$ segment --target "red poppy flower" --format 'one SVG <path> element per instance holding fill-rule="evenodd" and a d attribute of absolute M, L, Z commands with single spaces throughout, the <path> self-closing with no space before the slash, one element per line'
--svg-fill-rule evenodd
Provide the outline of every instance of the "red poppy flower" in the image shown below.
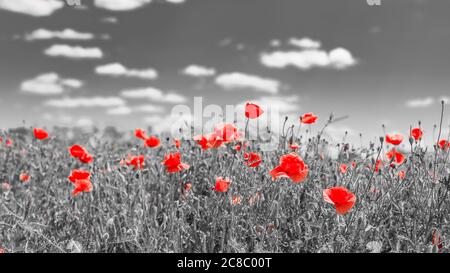
<path fill-rule="evenodd" d="M 29 174 L 25 173 L 21 173 L 19 176 L 20 181 L 25 182 L 29 182 L 29 181 L 31 177 Z"/>
<path fill-rule="evenodd" d="M 146 133 L 143 129 L 137 128 L 134 133 L 135 137 L 139 139 L 146 140 L 147 136 L 146 137 Z"/>
<path fill-rule="evenodd" d="M 261 157 L 260 155 L 256 153 L 251 152 L 249 153 L 245 153 L 244 156 L 244 164 L 249 167 L 254 168 L 258 166 L 259 166 L 262 161 Z"/>
<path fill-rule="evenodd" d="M 74 169 L 73 171 L 72 169 L 71 175 L 67 178 L 73 183 L 75 183 L 77 179 L 78 180 L 89 180 L 91 175 L 89 171 L 78 169 Z"/>
<path fill-rule="evenodd" d="M 168 173 L 174 173 L 189 169 L 189 165 L 182 162 L 181 161 L 181 156 L 180 152 L 178 152 L 174 153 L 166 154 L 164 157 L 163 165 L 165 165 Z"/>
<path fill-rule="evenodd" d="M 396 146 L 400 144 L 403 140 L 403 136 L 400 134 L 394 134 L 388 135 L 387 133 L 386 138 L 386 142 Z"/>
<path fill-rule="evenodd" d="M 241 146 L 242 145 L 238 144 L 234 146 L 233 149 L 239 152 L 241 150 Z"/>
<path fill-rule="evenodd" d="M 295 151 L 296 150 L 300 147 L 299 146 L 297 143 L 293 143 L 289 145 L 290 149 Z"/>
<path fill-rule="evenodd" d="M 326 202 L 334 205 L 336 209 L 337 213 L 342 215 L 348 212 L 354 205 L 356 201 L 356 198 L 354 194 L 347 189 L 343 187 L 332 187 L 334 188 L 325 189 L 323 192 L 323 197 Z"/>
<path fill-rule="evenodd" d="M 403 154 L 399 152 L 395 149 L 391 149 L 387 154 L 386 152 L 386 157 L 387 157 L 389 161 L 391 161 L 396 164 L 399 165 L 403 164 L 406 159 L 406 158 Z"/>
<path fill-rule="evenodd" d="M 44 129 L 40 128 L 34 128 L 34 136 L 36 139 L 43 140 L 47 139 L 49 135 Z"/>
<path fill-rule="evenodd" d="M 174 144 L 176 148 L 180 148 L 181 144 L 181 141 L 179 139 L 175 139 L 174 142 Z"/>
<path fill-rule="evenodd" d="M 341 174 L 345 174 L 347 172 L 347 168 L 348 168 L 346 164 L 341 164 L 339 169 L 341 173 Z"/>
<path fill-rule="evenodd" d="M 318 118 L 318 116 L 314 115 L 314 114 L 310 112 L 308 113 L 307 113 L 300 117 L 300 122 L 306 124 L 311 124 L 315 123 Z"/>
<path fill-rule="evenodd" d="M 151 136 L 145 140 L 145 144 L 147 147 L 154 148 L 158 147 L 160 144 L 160 139 L 158 137 L 154 136 Z"/>
<path fill-rule="evenodd" d="M 3 143 L 3 139 L 0 135 L 0 143 Z"/>
<path fill-rule="evenodd" d="M 195 141 L 200 145 L 203 150 L 207 150 L 210 148 L 219 148 L 223 143 L 223 142 L 215 133 L 211 133 L 207 135 L 199 135 L 194 137 L 194 141 Z"/>
<path fill-rule="evenodd" d="M 74 145 L 69 148 L 69 150 L 70 154 L 75 158 L 79 158 L 85 154 L 87 152 L 84 147 L 83 147 L 79 145 Z"/>
<path fill-rule="evenodd" d="M 402 171 L 399 171 L 397 175 L 398 175 L 398 176 L 401 180 L 405 180 L 404 179 L 406 176 L 406 171 L 404 170 L 400 170 Z"/>
<path fill-rule="evenodd" d="M 423 131 L 419 128 L 415 128 L 411 130 L 411 136 L 417 141 L 418 141 L 422 138 L 423 134 Z"/>
<path fill-rule="evenodd" d="M 354 170 L 357 166 L 356 162 L 352 162 L 351 165 Z"/>
<path fill-rule="evenodd" d="M 375 172 L 378 172 L 383 165 L 382 159 L 381 161 L 380 159 L 378 160 L 377 161 L 375 165 Z"/>
<path fill-rule="evenodd" d="M 214 129 L 214 133 L 216 137 L 220 140 L 224 142 L 230 142 L 235 141 L 239 139 L 241 135 L 236 126 L 232 124 L 226 123 L 221 123 L 223 124 L 218 124 Z"/>
<path fill-rule="evenodd" d="M 144 155 L 134 156 L 129 155 L 125 163 L 128 166 L 134 166 L 134 169 L 143 169 L 145 165 L 145 159 Z"/>
<path fill-rule="evenodd" d="M 185 183 L 184 185 L 184 189 L 186 192 L 190 191 L 192 187 L 192 183 Z"/>
<path fill-rule="evenodd" d="M 272 181 L 279 177 L 286 177 L 291 179 L 294 183 L 298 183 L 303 181 L 307 177 L 309 170 L 307 165 L 303 162 L 300 156 L 295 153 L 289 153 L 291 154 L 284 155 L 280 158 L 279 165 L 270 171 L 272 177 Z"/>
<path fill-rule="evenodd" d="M 93 162 L 93 157 L 89 154 L 85 148 L 79 145 L 74 145 L 69 148 L 69 150 L 70 154 L 75 158 L 79 159 L 82 163 L 84 163 L 88 164 L 92 162 Z"/>
<path fill-rule="evenodd" d="M 227 192 L 229 188 L 231 181 L 227 178 L 218 177 L 217 179 L 216 177 L 216 183 L 214 189 L 215 191 L 222 192 Z"/>
<path fill-rule="evenodd" d="M 5 145 L 6 143 L 7 148 L 8 147 L 13 145 L 13 141 L 9 139 L 7 139 Z"/>
<path fill-rule="evenodd" d="M 72 195 L 75 196 L 82 192 L 91 192 L 93 188 L 93 186 L 90 180 L 86 179 L 79 179 L 74 182 L 75 188 L 72 192 Z"/>
<path fill-rule="evenodd" d="M 251 119 L 255 119 L 257 118 L 265 112 L 261 109 L 261 107 L 255 104 L 251 103 L 247 103 L 245 107 L 245 114 L 246 118 Z"/>
<path fill-rule="evenodd" d="M 193 137 L 194 141 L 195 141 L 200 145 L 203 150 L 206 150 L 210 148 L 208 144 L 208 140 L 207 140 L 206 136 L 202 135 L 198 135 Z"/>
<path fill-rule="evenodd" d="M 438 144 L 441 149 L 444 150 L 448 149 L 450 146 L 450 142 L 446 141 L 448 140 L 443 139 L 441 140 L 440 140 Z"/>

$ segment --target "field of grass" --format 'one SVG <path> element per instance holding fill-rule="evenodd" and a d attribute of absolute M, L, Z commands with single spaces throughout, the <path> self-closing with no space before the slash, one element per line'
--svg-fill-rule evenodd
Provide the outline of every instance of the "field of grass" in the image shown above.
<path fill-rule="evenodd" d="M 239 141 L 225 141 L 221 146 L 204 149 L 193 139 L 180 139 L 181 146 L 177 148 L 172 138 L 160 137 L 161 143 L 152 148 L 129 132 L 130 138 L 97 132 L 86 134 L 77 134 L 69 138 L 64 130 L 49 130 L 49 137 L 42 140 L 36 139 L 32 129 L 20 128 L 13 131 L 3 132 L 0 148 L 0 246 L 3 252 L 257 252 L 447 252 L 450 214 L 448 146 L 426 151 L 424 147 L 406 133 L 403 142 L 409 150 L 402 153 L 405 157 L 400 163 L 386 159 L 386 155 L 394 146 L 386 142 L 384 138 L 368 147 L 356 147 L 343 143 L 338 146 L 339 157 L 330 157 L 327 152 L 328 142 L 317 136 L 301 140 L 284 135 L 278 149 L 269 152 L 259 151 L 258 142 L 250 141 L 246 147 Z M 297 153 L 308 167 L 306 177 L 296 182 L 287 177 L 272 178 L 270 171 L 280 164 L 280 156 Z M 342 185 L 356 197 L 353 207 L 340 214 L 335 206 L 324 199 L 324 190 Z M 89 170 L 92 187 L 74 196 L 73 191 L 77 186 L 68 179 L 74 169 Z M 181 161 L 189 165 L 171 173 L 163 163 L 165 155 L 180 151 Z M 84 163 L 71 155 L 68 148 L 75 144 L 83 145 L 93 159 L 91 163 Z M 245 165 L 245 152 L 255 152 L 261 156 L 261 162 L 256 168 Z M 130 156 L 144 155 L 145 166 L 133 168 Z M 218 188 L 215 181 L 219 176 L 231 180 L 228 188 Z M 288 144 L 293 141 L 299 144 L 298 150 Z"/>

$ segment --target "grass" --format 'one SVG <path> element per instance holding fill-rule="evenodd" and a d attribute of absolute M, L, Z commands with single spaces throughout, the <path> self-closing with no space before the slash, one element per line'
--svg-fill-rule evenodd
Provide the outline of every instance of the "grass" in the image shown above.
<path fill-rule="evenodd" d="M 258 143 L 253 143 L 246 149 L 261 153 L 263 161 L 258 168 L 249 168 L 243 164 L 243 151 L 237 152 L 231 143 L 220 148 L 204 151 L 192 140 L 183 140 L 180 150 L 183 162 L 190 164 L 190 168 L 180 173 L 167 174 L 161 163 L 165 153 L 176 150 L 171 139 L 163 139 L 160 147 L 154 149 L 146 148 L 138 141 L 103 135 L 99 132 L 94 135 L 78 135 L 69 141 L 62 131 L 54 130 L 50 139 L 39 141 L 32 138 L 32 131 L 23 129 L 7 134 L 15 141 L 12 147 L 0 146 L 0 182 L 7 182 L 12 188 L 0 190 L 0 247 L 9 252 L 283 252 L 448 252 L 446 240 L 449 234 L 450 206 L 449 202 L 450 178 L 446 170 L 448 151 L 436 149 L 436 153 L 427 151 L 418 143 L 413 142 L 405 164 L 399 167 L 390 167 L 388 162 L 376 173 L 372 170 L 377 156 L 381 158 L 387 150 L 386 143 L 373 144 L 369 147 L 354 148 L 341 144 L 339 156 L 332 159 L 327 153 L 327 142 L 318 135 L 303 141 L 299 153 L 310 169 L 307 179 L 297 184 L 285 178 L 272 181 L 269 171 L 279 164 L 279 157 L 290 152 L 288 145 L 280 145 L 280 149 L 272 152 L 258 152 Z M 323 200 L 323 189 L 338 185 L 346 187 L 356 195 L 356 204 L 350 212 L 339 216 L 334 207 Z M 93 191 L 73 197 L 71 193 L 73 186 L 67 178 L 75 167 L 89 170 L 92 174 Z M 66 148 L 75 143 L 84 145 L 96 160 L 91 164 L 82 164 L 70 156 Z M 145 154 L 145 168 L 139 171 L 119 163 L 129 155 Z M 213 191 L 215 177 L 229 177 L 232 181 L 229 191 L 225 193 Z M 18 179 L 22 171 L 31 174 L 31 181 L 24 183 Z M 338 170 L 343 162 L 350 167 L 344 175 Z M 403 181 L 397 174 L 400 169 L 407 171 Z M 443 247 L 439 248 L 435 240 L 433 245 L 433 235 L 441 240 Z M 192 183 L 192 188 L 187 193 L 184 189 L 184 183 Z M 233 204 L 232 198 L 240 197 L 240 204 Z M 352 162 L 357 163 L 355 168 L 350 166 Z"/>

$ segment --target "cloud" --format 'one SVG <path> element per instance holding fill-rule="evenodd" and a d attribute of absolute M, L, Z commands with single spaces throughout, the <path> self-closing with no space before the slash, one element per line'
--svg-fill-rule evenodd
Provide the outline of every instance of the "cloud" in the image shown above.
<path fill-rule="evenodd" d="M 163 113 L 166 109 L 162 106 L 150 104 L 143 104 L 145 105 L 132 106 L 134 107 L 124 105 L 113 108 L 108 109 L 107 114 L 112 115 L 128 115 L 134 113 Z"/>
<path fill-rule="evenodd" d="M 25 14 L 37 17 L 48 16 L 52 14 L 57 10 L 62 8 L 65 4 L 59 0 L 0 0 L 0 9 L 8 10 L 8 11 Z"/>
<path fill-rule="evenodd" d="M 122 98 L 118 97 L 105 97 L 97 96 L 95 97 L 77 97 L 73 98 L 67 97 L 59 99 L 51 99 L 44 102 L 44 104 L 51 107 L 60 108 L 68 108 L 91 107 L 112 107 L 123 106 L 127 104 Z"/>
<path fill-rule="evenodd" d="M 185 75 L 191 76 L 194 77 L 205 77 L 212 76 L 216 74 L 216 70 L 213 68 L 209 68 L 193 64 L 194 65 L 190 65 L 184 69 L 182 73 Z"/>
<path fill-rule="evenodd" d="M 165 111 L 165 108 L 162 106 L 150 104 L 144 104 L 146 105 L 141 105 L 134 107 L 133 108 L 135 112 L 150 113 L 161 113 Z"/>
<path fill-rule="evenodd" d="M 53 39 L 58 38 L 56 39 L 71 40 L 89 40 L 94 39 L 95 35 L 91 33 L 84 33 L 76 31 L 72 29 L 65 29 L 61 31 L 53 31 L 45 29 L 40 28 L 35 30 L 31 33 L 25 35 L 25 40 L 31 41 L 36 40 L 44 40 Z"/>
<path fill-rule="evenodd" d="M 119 76 L 134 77 L 146 79 L 156 79 L 158 76 L 158 72 L 154 69 L 150 68 L 142 70 L 132 69 L 127 68 L 122 65 L 123 64 L 117 63 L 111 63 L 109 64 L 103 65 L 101 66 L 97 66 L 95 70 L 97 74 L 104 75 L 108 75 L 117 77 Z"/>
<path fill-rule="evenodd" d="M 75 126 L 78 127 L 93 127 L 94 125 L 94 123 L 92 119 L 85 117 L 83 117 L 79 119 L 75 122 Z"/>
<path fill-rule="evenodd" d="M 179 115 L 172 113 L 168 115 L 153 115 L 143 118 L 144 122 L 152 126 L 153 130 L 158 133 L 165 132 L 171 132 L 175 137 L 179 132 L 180 127 L 184 132 L 189 131 L 191 126 L 193 122 L 193 116 L 188 114 Z"/>
<path fill-rule="evenodd" d="M 56 72 L 50 72 L 52 73 L 47 73 L 36 76 L 35 78 L 26 80 L 21 83 L 21 88 L 22 92 L 35 94 L 42 95 L 56 95 L 61 94 L 65 91 L 65 87 L 75 88 L 79 88 L 83 86 L 83 82 L 77 79 L 72 79 L 70 78 L 66 79 L 62 79 Z"/>
<path fill-rule="evenodd" d="M 107 110 L 107 114 L 112 115 L 127 115 L 132 113 L 132 109 L 130 107 L 126 106 L 117 106 L 119 107 L 112 108 Z"/>
<path fill-rule="evenodd" d="M 262 53 L 260 59 L 261 63 L 266 66 L 272 68 L 284 68 L 291 66 L 304 70 L 310 69 L 314 67 L 326 67 L 339 69 L 343 69 L 355 65 L 356 61 L 350 52 L 343 48 L 337 48 L 327 52 L 323 50 L 311 49 L 296 51 L 277 51 L 270 53 Z"/>
<path fill-rule="evenodd" d="M 258 91 L 270 93 L 274 94 L 278 92 L 281 85 L 279 81 L 271 79 L 263 78 L 258 76 L 245 74 L 237 72 L 232 73 L 224 74 L 219 75 L 215 80 L 216 84 L 228 90 L 242 89 L 249 88 Z"/>
<path fill-rule="evenodd" d="M 113 11 L 128 11 L 137 9 L 143 7 L 143 6 L 152 2 L 152 0 L 95 0 L 94 3 L 96 7 L 105 9 Z"/>
<path fill-rule="evenodd" d="M 277 47 L 281 46 L 281 41 L 277 39 L 274 39 L 270 41 L 270 45 L 273 47 Z"/>
<path fill-rule="evenodd" d="M 175 4 L 180 4 L 185 2 L 187 0 L 166 0 L 166 2 L 167 2 Z"/>
<path fill-rule="evenodd" d="M 181 103 L 186 101 L 185 97 L 175 93 L 168 93 L 166 94 L 162 91 L 158 89 L 151 87 L 146 88 L 125 90 L 121 91 L 121 96 L 125 98 L 134 99 L 148 99 L 152 101 L 160 102 L 173 103 Z"/>
<path fill-rule="evenodd" d="M 119 22 L 117 18 L 112 16 L 108 16 L 110 17 L 105 17 L 100 20 L 101 22 L 106 23 L 115 24 Z"/>
<path fill-rule="evenodd" d="M 421 98 L 410 100 L 406 102 L 406 106 L 410 108 L 421 108 L 431 106 L 435 101 L 433 97 L 428 97 L 424 98 Z"/>
<path fill-rule="evenodd" d="M 313 40 L 307 37 L 301 39 L 295 38 L 290 38 L 288 42 L 291 45 L 305 49 L 317 49 L 321 47 L 321 43 L 322 42 Z"/>
<path fill-rule="evenodd" d="M 273 109 L 277 108 L 277 110 L 281 113 L 299 112 L 299 106 L 300 98 L 296 95 L 292 95 L 288 96 L 264 96 L 250 100 L 244 101 L 238 104 L 238 108 L 244 109 L 246 102 L 254 103 L 258 105 L 264 109 L 272 108 Z"/>
<path fill-rule="evenodd" d="M 89 48 L 85 48 L 80 46 L 74 46 L 59 44 L 55 44 L 57 45 L 53 45 L 44 51 L 45 54 L 49 56 L 56 57 L 60 56 L 61 57 L 65 57 L 73 59 L 89 58 L 93 58 L 97 59 L 103 57 L 103 53 L 101 49 L 96 47 Z"/>

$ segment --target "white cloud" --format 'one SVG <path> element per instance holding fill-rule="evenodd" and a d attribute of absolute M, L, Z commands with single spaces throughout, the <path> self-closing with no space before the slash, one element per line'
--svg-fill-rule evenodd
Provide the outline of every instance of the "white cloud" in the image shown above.
<path fill-rule="evenodd" d="M 69 87 L 75 88 L 79 88 L 83 86 L 83 82 L 79 80 L 75 79 L 74 79 L 68 78 L 70 79 L 63 79 L 61 80 L 61 84 Z"/>
<path fill-rule="evenodd" d="M 25 39 L 29 41 L 36 40 L 41 40 L 52 39 L 59 38 L 57 39 L 76 40 L 90 40 L 94 38 L 94 34 L 90 33 L 84 33 L 71 29 L 65 29 L 61 31 L 53 31 L 41 28 L 37 29 L 30 33 L 25 35 Z"/>
<path fill-rule="evenodd" d="M 90 127 L 94 126 L 94 121 L 93 123 L 92 119 L 85 117 L 83 117 L 79 119 L 75 122 L 75 126 L 78 127 Z"/>
<path fill-rule="evenodd" d="M 330 51 L 329 53 L 323 50 L 311 49 L 296 51 L 277 51 L 270 53 L 263 53 L 260 58 L 261 63 L 267 67 L 276 68 L 284 68 L 290 66 L 305 70 L 315 67 L 327 67 L 339 69 L 343 69 L 356 64 L 356 61 L 350 52 L 343 48 L 337 48 Z"/>
<path fill-rule="evenodd" d="M 163 113 L 165 110 L 165 108 L 161 106 L 150 104 L 143 104 L 145 105 L 132 106 L 134 107 L 122 105 L 117 107 L 111 108 L 107 110 L 107 114 L 112 115 L 128 115 L 134 113 Z"/>
<path fill-rule="evenodd" d="M 97 7 L 106 9 L 114 11 L 125 11 L 134 10 L 152 2 L 152 0 L 95 0 L 94 3 Z"/>
<path fill-rule="evenodd" d="M 187 0 L 166 0 L 166 2 L 167 2 L 175 4 L 180 4 L 185 2 Z"/>
<path fill-rule="evenodd" d="M 165 111 L 165 108 L 162 106 L 150 104 L 146 104 L 144 105 L 140 105 L 133 108 L 135 112 L 152 113 L 161 113 Z"/>
<path fill-rule="evenodd" d="M 122 98 L 118 97 L 103 97 L 97 96 L 95 97 L 77 97 L 73 98 L 67 97 L 60 99 L 53 99 L 47 100 L 44 104 L 48 106 L 59 108 L 67 108 L 90 107 L 112 107 L 123 106 L 127 104 Z"/>
<path fill-rule="evenodd" d="M 119 22 L 117 18 L 116 17 L 108 16 L 110 17 L 105 17 L 101 19 L 101 22 L 106 23 L 115 24 Z"/>
<path fill-rule="evenodd" d="M 107 110 L 107 114 L 112 115 L 127 115 L 132 113 L 132 109 L 130 107 L 126 106 L 122 105 L 124 106 L 120 106 L 113 108 Z"/>
<path fill-rule="evenodd" d="M 122 64 L 118 63 L 112 63 L 104 65 L 100 66 L 97 66 L 95 70 L 97 74 L 115 76 L 115 77 L 120 76 L 134 77 L 146 79 L 155 79 L 158 77 L 158 73 L 155 69 L 151 68 L 145 69 L 143 70 L 131 69 L 124 67 Z"/>
<path fill-rule="evenodd" d="M 70 78 L 66 79 L 62 79 L 57 73 L 51 72 L 52 73 L 47 73 L 36 76 L 35 78 L 26 80 L 21 83 L 21 88 L 22 92 L 35 94 L 42 95 L 56 95 L 61 94 L 65 91 L 65 87 L 80 88 L 83 84 L 83 82 L 77 79 L 72 79 Z"/>
<path fill-rule="evenodd" d="M 181 115 L 171 114 L 169 115 L 154 115 L 144 118 L 144 122 L 152 126 L 153 131 L 160 133 L 163 132 L 171 132 L 174 136 L 178 136 L 180 128 L 185 132 L 189 131 L 191 126 L 193 122 L 193 116 L 188 114 Z"/>
<path fill-rule="evenodd" d="M 329 52 L 329 57 L 330 65 L 339 69 L 345 68 L 353 65 L 356 64 L 356 61 L 352 55 L 347 49 L 341 48 L 337 48 Z"/>
<path fill-rule="evenodd" d="M 410 108 L 418 108 L 431 106 L 435 101 L 433 97 L 428 97 L 424 98 L 421 98 L 410 100 L 406 102 L 406 106 Z"/>
<path fill-rule="evenodd" d="M 224 74 L 219 75 L 215 80 L 216 84 L 219 85 L 228 90 L 242 89 L 249 88 L 258 91 L 270 93 L 274 94 L 278 92 L 281 85 L 279 81 L 271 79 L 263 78 L 258 76 L 245 74 L 237 72 L 232 73 Z"/>
<path fill-rule="evenodd" d="M 147 99 L 158 102 L 175 103 L 181 103 L 186 101 L 186 98 L 178 94 L 174 93 L 168 93 L 166 94 L 162 91 L 158 89 L 151 87 L 147 87 L 149 88 L 136 89 L 124 90 L 121 92 L 121 96 L 126 98 L 133 99 Z"/>
<path fill-rule="evenodd" d="M 59 0 L 0 0 L 0 9 L 8 10 L 13 12 L 25 14 L 38 17 L 44 16 L 48 16 L 52 14 L 57 10 L 62 8 L 65 4 Z"/>
<path fill-rule="evenodd" d="M 254 103 L 265 109 L 271 108 L 276 109 L 281 113 L 299 112 L 299 106 L 300 98 L 296 95 L 292 95 L 290 96 L 264 96 L 250 100 L 243 101 L 237 105 L 238 108 L 244 110 L 246 102 Z"/>
<path fill-rule="evenodd" d="M 191 76 L 194 77 L 205 77 L 212 76 L 216 74 L 216 70 L 213 68 L 209 68 L 193 64 L 194 65 L 190 65 L 184 69 L 182 73 L 185 75 Z"/>
<path fill-rule="evenodd" d="M 273 47 L 277 47 L 281 46 L 281 41 L 277 39 L 274 39 L 270 41 L 270 45 Z"/>
<path fill-rule="evenodd" d="M 65 57 L 73 59 L 90 58 L 94 58 L 98 59 L 103 57 L 103 53 L 101 49 L 96 47 L 89 48 L 85 48 L 80 46 L 74 46 L 59 44 L 55 44 L 57 45 L 53 45 L 44 51 L 45 54 L 49 56 L 57 57 L 58 56 Z"/>
<path fill-rule="evenodd" d="M 299 47 L 305 49 L 317 49 L 321 47 L 321 43 L 322 42 L 313 40 L 307 37 L 301 39 L 295 38 L 290 38 L 288 42 L 291 45 Z"/>

